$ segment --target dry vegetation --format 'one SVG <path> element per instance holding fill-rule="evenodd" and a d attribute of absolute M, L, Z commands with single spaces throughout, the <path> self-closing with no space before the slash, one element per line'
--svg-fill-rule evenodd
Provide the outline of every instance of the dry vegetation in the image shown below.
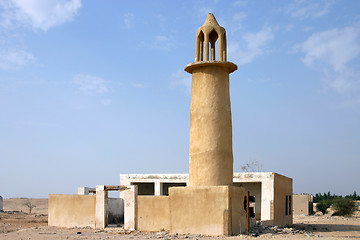
<path fill-rule="evenodd" d="M 245 235 L 229 237 L 210 237 L 195 235 L 182 235 L 170 234 L 166 232 L 153 233 L 129 232 L 121 228 L 108 228 L 104 230 L 97 230 L 85 228 L 70 229 L 51 227 L 47 227 L 47 215 L 43 213 L 47 208 L 47 201 L 43 199 L 31 199 L 32 204 L 37 205 L 33 209 L 31 214 L 27 213 L 29 209 L 23 204 L 28 200 L 24 199 L 4 199 L 4 208 L 5 212 L 0 213 L 0 239 L 37 239 L 41 240 L 50 239 L 142 239 L 237 239 L 299 239 L 315 238 L 328 239 L 360 239 L 360 216 L 348 217 L 333 217 L 328 215 L 320 216 L 294 216 L 294 226 L 291 228 L 272 228 L 262 229 L 258 237 Z"/>

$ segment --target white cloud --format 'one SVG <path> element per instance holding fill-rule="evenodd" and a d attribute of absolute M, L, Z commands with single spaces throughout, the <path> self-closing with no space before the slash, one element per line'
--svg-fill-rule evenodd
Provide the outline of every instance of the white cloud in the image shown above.
<path fill-rule="evenodd" d="M 284 28 L 286 31 L 290 31 L 294 28 L 294 24 L 288 24 L 287 25 L 286 24 Z"/>
<path fill-rule="evenodd" d="M 334 3 L 334 1 L 324 0 L 320 1 L 320 0 L 315 1 L 311 0 L 294 0 L 290 5 L 287 10 L 288 13 L 293 17 L 301 19 L 312 18 L 320 17 L 326 15 L 330 10 Z"/>
<path fill-rule="evenodd" d="M 106 106 L 111 104 L 112 102 L 112 100 L 108 98 L 104 99 L 102 99 L 101 101 L 101 105 L 102 104 Z"/>
<path fill-rule="evenodd" d="M 107 86 L 107 81 L 103 80 L 102 78 L 89 75 L 79 74 L 73 78 L 72 83 L 73 83 L 78 86 L 79 90 L 85 93 L 92 95 L 96 95 L 105 93 L 109 91 L 108 87 Z"/>
<path fill-rule="evenodd" d="M 229 29 L 230 30 L 228 31 L 233 33 L 239 30 L 243 29 L 243 23 L 247 16 L 246 15 L 244 12 L 238 12 L 234 14 L 231 20 L 229 25 L 225 27 Z"/>
<path fill-rule="evenodd" d="M 242 65 L 252 62 L 255 58 L 265 53 L 266 47 L 270 41 L 274 39 L 274 35 L 275 29 L 270 27 L 265 27 L 258 32 L 252 33 L 245 33 L 242 37 L 246 44 L 246 49 L 242 50 L 239 43 L 230 42 L 228 49 L 229 54 L 228 55 L 234 58 L 237 64 Z"/>
<path fill-rule="evenodd" d="M 170 50 L 173 46 L 174 45 L 173 42 L 170 37 L 165 36 L 161 35 L 157 36 L 156 36 L 154 41 L 152 45 L 153 48 L 155 49 L 166 50 Z"/>
<path fill-rule="evenodd" d="M 247 3 L 247 1 L 243 0 L 237 0 L 239 1 L 235 1 L 233 4 L 234 6 L 241 7 L 245 6 Z"/>
<path fill-rule="evenodd" d="M 167 22 L 167 20 L 165 16 L 161 14 L 156 14 L 154 15 L 157 20 L 158 20 L 160 27 L 160 28 L 164 30 Z"/>
<path fill-rule="evenodd" d="M 134 23 L 134 15 L 132 13 L 128 13 L 124 15 L 124 22 L 125 28 L 130 29 L 133 27 Z"/>
<path fill-rule="evenodd" d="M 146 48 L 161 50 L 168 51 L 172 49 L 175 44 L 174 43 L 173 39 L 170 37 L 162 35 L 157 35 L 159 36 L 156 36 L 152 39 L 151 40 L 146 42 L 144 41 L 140 43 L 140 46 Z"/>
<path fill-rule="evenodd" d="M 240 22 L 241 22 L 246 18 L 246 14 L 243 12 L 238 12 L 234 14 L 233 17 L 233 21 Z"/>
<path fill-rule="evenodd" d="M 190 94 L 191 93 L 191 89 L 192 79 L 191 75 L 184 71 L 184 70 L 181 69 L 176 72 L 177 73 L 172 74 L 170 78 L 171 78 L 170 86 L 171 88 L 175 88 L 179 87 L 181 88 L 185 88 L 186 92 Z"/>
<path fill-rule="evenodd" d="M 305 42 L 301 44 L 301 50 L 306 54 L 303 60 L 308 66 L 312 66 L 316 61 L 321 61 L 326 63 L 331 66 L 334 70 L 338 72 L 343 70 L 349 61 L 353 60 L 360 52 L 360 47 L 358 39 L 360 33 L 360 29 L 357 27 L 347 27 L 342 29 L 334 29 L 326 31 L 316 33 L 310 36 Z"/>
<path fill-rule="evenodd" d="M 12 50 L 12 51 L 1 53 L 0 51 L 0 68 L 6 70 L 14 70 L 26 65 L 29 64 L 33 63 L 35 59 L 33 55 L 32 54 L 22 50 Z"/>
<path fill-rule="evenodd" d="M 138 88 L 143 88 L 146 86 L 144 84 L 140 83 L 137 83 L 133 84 L 133 87 Z"/>
<path fill-rule="evenodd" d="M 350 63 L 360 55 L 360 43 L 359 39 L 360 33 L 360 26 L 358 25 L 351 27 L 347 27 L 340 29 L 333 29 L 312 34 L 306 41 L 294 47 L 295 51 L 302 51 L 305 55 L 302 61 L 309 67 L 319 69 L 323 71 L 325 79 L 331 88 L 335 89 L 341 92 L 345 91 L 355 84 L 359 84 L 359 71 L 357 71 L 350 66 Z"/>
<path fill-rule="evenodd" d="M 54 27 L 70 21 L 71 21 L 81 7 L 81 0 L 12 0 L 8 1 L 4 0 L 0 0 L 0 5 L 3 9 L 1 16 L 1 25 L 4 27 L 29 26 L 35 29 L 40 29 L 45 31 L 52 27 Z"/>

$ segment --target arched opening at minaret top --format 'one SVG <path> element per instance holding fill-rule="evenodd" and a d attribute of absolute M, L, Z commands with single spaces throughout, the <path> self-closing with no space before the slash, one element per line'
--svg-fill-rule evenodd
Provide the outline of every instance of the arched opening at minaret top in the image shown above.
<path fill-rule="evenodd" d="M 218 38 L 218 35 L 214 28 L 209 35 L 209 39 L 211 46 L 211 61 L 215 61 L 215 54 L 216 42 Z"/>
<path fill-rule="evenodd" d="M 226 61 L 226 34 L 225 29 L 220 26 L 217 22 L 214 16 L 210 13 L 207 18 L 203 26 L 199 28 L 197 33 L 196 40 L 196 45 L 195 62 L 202 61 Z M 217 53 L 215 52 L 218 48 Z"/>
<path fill-rule="evenodd" d="M 196 47 L 198 52 L 196 57 L 196 61 L 203 61 L 203 56 L 204 40 L 204 33 L 201 31 L 200 31 L 197 37 L 197 45 Z"/>

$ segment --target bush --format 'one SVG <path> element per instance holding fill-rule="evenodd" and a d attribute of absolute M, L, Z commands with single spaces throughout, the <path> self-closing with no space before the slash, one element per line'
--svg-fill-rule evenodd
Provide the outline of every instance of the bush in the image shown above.
<path fill-rule="evenodd" d="M 351 215 L 355 212 L 356 208 L 355 202 L 351 199 L 347 198 L 338 198 L 334 200 L 333 205 L 335 212 L 333 215 L 334 216 L 347 216 Z"/>
<path fill-rule="evenodd" d="M 316 206 L 317 210 L 318 211 L 323 212 L 321 213 L 326 214 L 326 210 L 331 206 L 332 202 L 331 200 L 322 200 L 316 204 L 318 205 Z"/>

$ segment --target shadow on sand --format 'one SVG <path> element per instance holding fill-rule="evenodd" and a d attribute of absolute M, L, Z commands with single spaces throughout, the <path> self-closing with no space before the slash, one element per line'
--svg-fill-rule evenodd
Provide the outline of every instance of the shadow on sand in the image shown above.
<path fill-rule="evenodd" d="M 360 225 L 356 225 L 336 224 L 319 224 L 313 223 L 309 224 L 297 223 L 299 224 L 294 224 L 293 227 L 294 228 L 298 230 L 302 230 L 316 232 L 331 232 L 336 231 L 340 232 L 355 231 L 359 231 L 360 233 Z"/>

